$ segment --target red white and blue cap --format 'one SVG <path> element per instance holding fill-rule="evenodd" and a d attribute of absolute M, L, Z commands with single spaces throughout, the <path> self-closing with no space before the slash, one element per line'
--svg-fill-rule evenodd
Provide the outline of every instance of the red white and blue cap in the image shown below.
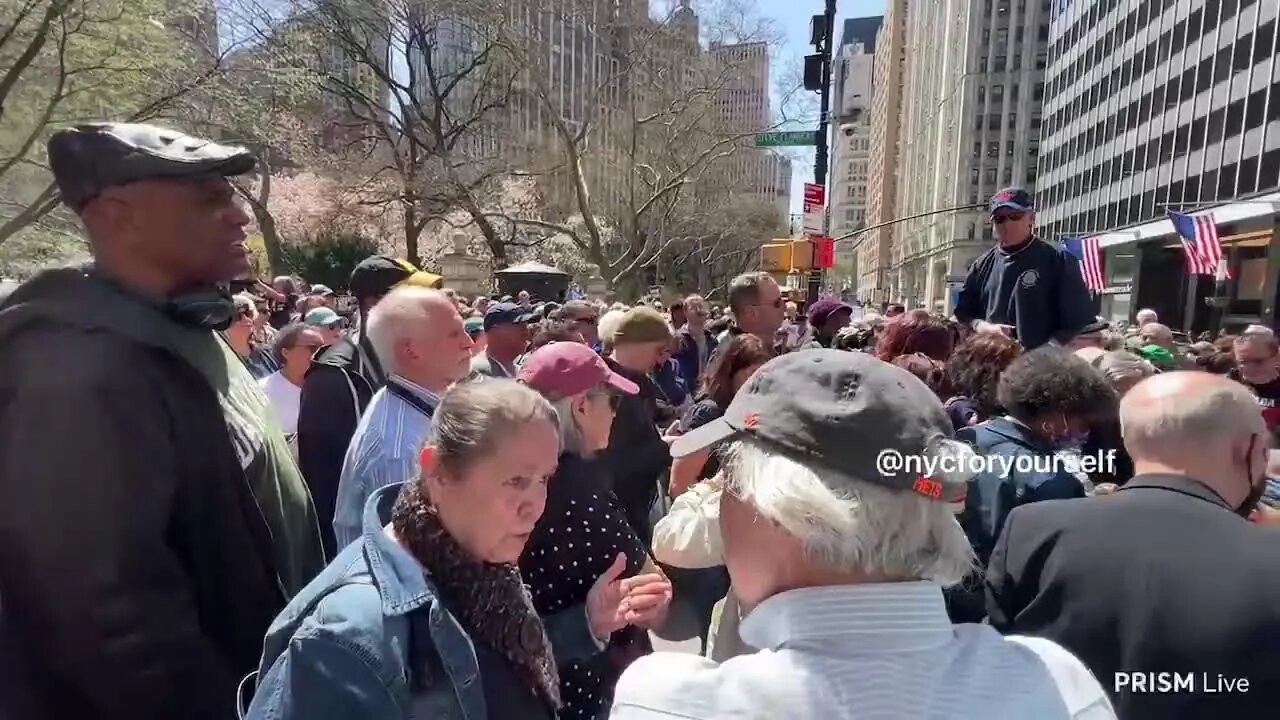
<path fill-rule="evenodd" d="M 1019 212 L 1031 212 L 1034 208 L 1034 202 L 1032 196 L 1023 188 L 1006 188 L 995 193 L 990 199 L 990 211 L 994 214 L 998 209 L 1005 208 Z"/>

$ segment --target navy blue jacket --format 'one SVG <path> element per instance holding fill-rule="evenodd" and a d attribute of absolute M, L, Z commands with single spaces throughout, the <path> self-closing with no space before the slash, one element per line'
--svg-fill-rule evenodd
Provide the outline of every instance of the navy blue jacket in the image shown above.
<path fill-rule="evenodd" d="M 1010 253 L 995 245 L 971 264 L 955 308 L 955 317 L 964 324 L 975 319 L 1015 326 L 1015 337 L 1028 351 L 1053 340 L 1066 344 L 1082 327 L 1096 320 L 1093 300 L 1083 281 L 1078 260 L 1061 247 L 1034 238 L 1026 245 Z"/>
<path fill-rule="evenodd" d="M 980 424 L 960 429 L 956 434 L 957 438 L 972 445 L 977 453 L 989 458 L 994 456 L 1002 459 L 988 463 L 987 470 L 970 481 L 960 522 L 971 542 L 981 564 L 985 566 L 1009 513 L 1018 506 L 1043 500 L 1085 497 L 1085 490 L 1081 481 L 1058 462 L 1054 450 L 1032 435 L 1026 427 L 1007 417 L 994 417 Z"/>
<path fill-rule="evenodd" d="M 686 327 L 682 327 L 678 334 L 678 348 L 672 356 L 679 368 L 679 374 L 688 393 L 696 394 L 700 386 L 699 380 L 705 365 L 700 365 L 697 344 L 693 335 Z M 707 364 L 709 364 L 718 345 L 716 337 L 703 329 L 707 350 Z"/>

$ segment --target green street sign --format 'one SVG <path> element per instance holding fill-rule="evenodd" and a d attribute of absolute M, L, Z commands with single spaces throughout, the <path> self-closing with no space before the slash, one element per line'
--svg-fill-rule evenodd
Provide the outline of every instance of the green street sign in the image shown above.
<path fill-rule="evenodd" d="M 798 132 L 778 132 L 755 135 L 755 147 L 806 146 L 816 145 L 816 131 L 800 131 Z"/>

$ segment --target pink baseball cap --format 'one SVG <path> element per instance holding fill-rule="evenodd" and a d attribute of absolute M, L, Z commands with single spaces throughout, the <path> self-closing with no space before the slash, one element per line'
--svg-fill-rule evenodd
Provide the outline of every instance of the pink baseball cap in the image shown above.
<path fill-rule="evenodd" d="M 639 390 L 638 385 L 610 369 L 604 359 L 588 346 L 582 343 L 562 341 L 549 344 L 534 351 L 520 368 L 518 375 L 519 380 L 553 401 L 571 397 L 601 385 L 606 385 L 628 395 L 635 395 Z"/>

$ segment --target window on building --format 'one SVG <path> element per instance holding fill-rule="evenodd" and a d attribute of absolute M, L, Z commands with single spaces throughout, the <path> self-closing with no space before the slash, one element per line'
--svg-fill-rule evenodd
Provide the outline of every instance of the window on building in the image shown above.
<path fill-rule="evenodd" d="M 1007 66 L 1007 57 L 1004 55 L 997 55 L 994 59 L 994 63 L 992 69 L 995 72 L 1000 72 L 1005 70 Z"/>
<path fill-rule="evenodd" d="M 1033 100 L 1038 101 L 1042 100 L 1044 96 L 1045 82 L 1037 82 L 1033 87 Z"/>
<path fill-rule="evenodd" d="M 994 101 L 1000 101 L 1003 99 L 1004 91 L 1004 86 L 1001 84 L 993 84 L 991 87 L 991 99 Z"/>

